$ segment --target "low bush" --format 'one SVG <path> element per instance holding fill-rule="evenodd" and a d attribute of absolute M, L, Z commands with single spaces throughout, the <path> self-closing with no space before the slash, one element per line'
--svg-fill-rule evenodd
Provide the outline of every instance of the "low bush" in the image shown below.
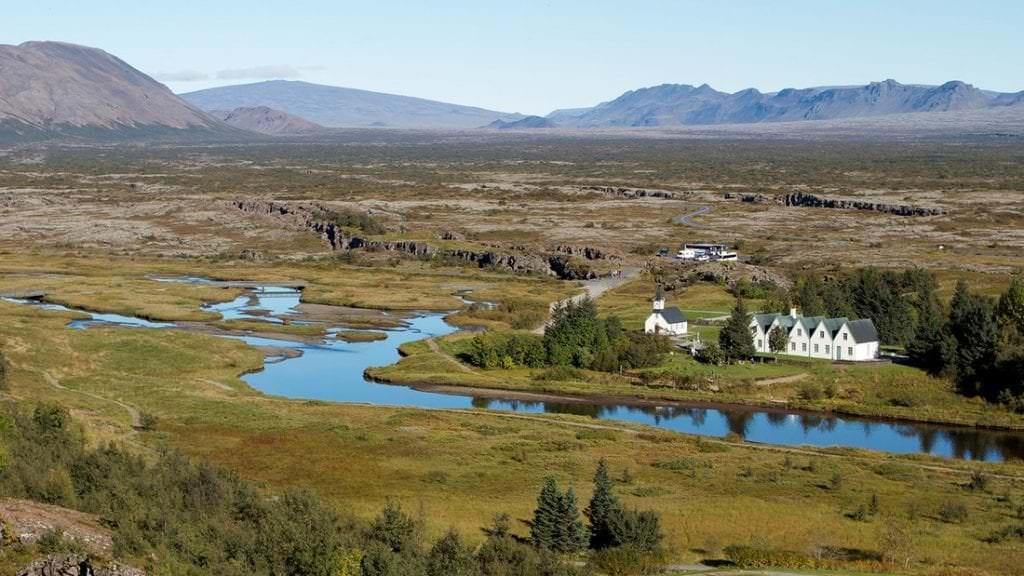
<path fill-rule="evenodd" d="M 808 555 L 793 551 L 775 549 L 770 547 L 733 545 L 725 548 L 724 553 L 727 559 L 737 566 L 743 568 L 764 568 L 777 567 L 800 568 L 814 568 L 814 561 Z"/>

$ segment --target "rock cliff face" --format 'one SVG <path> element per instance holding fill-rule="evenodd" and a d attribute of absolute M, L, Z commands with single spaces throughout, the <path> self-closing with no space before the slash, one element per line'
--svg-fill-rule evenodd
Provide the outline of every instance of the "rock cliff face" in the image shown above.
<path fill-rule="evenodd" d="M 68 554 L 52 556 L 32 562 L 18 573 L 18 576 L 146 576 L 145 572 L 130 567 L 113 564 L 94 564 L 88 557 L 83 555 Z"/>
<path fill-rule="evenodd" d="M 258 200 L 238 200 L 233 203 L 234 207 L 246 213 L 281 218 L 294 228 L 310 231 L 321 237 L 335 250 L 350 250 L 359 249 L 400 253 L 422 258 L 440 259 L 475 264 L 482 268 L 506 269 L 513 272 L 553 276 L 569 280 L 594 279 L 600 275 L 580 260 L 595 260 L 612 258 L 597 248 L 566 245 L 557 246 L 551 254 L 530 252 L 522 247 L 488 250 L 473 250 L 461 248 L 441 248 L 421 240 L 387 240 L 370 238 L 350 233 L 327 219 L 330 209 L 324 205 L 316 202 L 288 203 Z"/>
<path fill-rule="evenodd" d="M 589 191 L 598 192 L 603 194 L 628 198 L 640 198 L 647 197 L 669 199 L 676 199 L 676 193 L 668 191 L 606 186 L 582 186 L 580 191 Z"/>
<path fill-rule="evenodd" d="M 781 200 L 786 207 L 807 207 L 841 209 L 850 209 L 881 212 L 901 216 L 913 216 L 918 217 L 943 215 L 945 211 L 935 208 L 916 207 L 907 205 L 899 205 L 849 200 L 822 198 L 809 194 L 798 192 L 785 195 Z"/>

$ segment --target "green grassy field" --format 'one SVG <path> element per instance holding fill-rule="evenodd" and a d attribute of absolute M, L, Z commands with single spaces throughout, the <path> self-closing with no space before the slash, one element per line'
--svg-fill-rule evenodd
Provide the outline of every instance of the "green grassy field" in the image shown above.
<path fill-rule="evenodd" d="M 27 406 L 44 399 L 64 403 L 87 428 L 91 443 L 126 442 L 144 453 L 169 445 L 225 465 L 245 477 L 276 487 L 290 486 L 312 488 L 340 510 L 370 518 L 391 498 L 423 514 L 433 536 L 454 525 L 473 542 L 482 539 L 479 530 L 495 512 L 508 511 L 516 520 L 528 518 L 544 476 L 553 475 L 587 499 L 596 460 L 607 457 L 618 481 L 617 490 L 627 505 L 655 509 L 662 515 L 671 559 L 680 563 L 723 557 L 725 547 L 739 544 L 827 556 L 842 548 L 846 558 L 834 566 L 851 570 L 888 570 L 880 558 L 890 544 L 883 535 L 895 525 L 910 539 L 910 572 L 924 574 L 1016 574 L 1024 547 L 1022 540 L 983 541 L 1005 527 L 1017 523 L 1018 507 L 1024 503 L 1024 467 L 1017 463 L 987 464 L 922 457 L 899 457 L 859 451 L 784 448 L 696 438 L 647 428 L 566 415 L 517 415 L 480 411 L 433 411 L 295 401 L 265 396 L 244 385 L 238 375 L 262 366 L 262 354 L 238 341 L 182 331 L 108 328 L 69 330 L 64 325 L 73 315 L 0 302 L 0 341 L 11 368 L 5 400 Z M 441 355 L 422 342 L 408 344 L 398 372 L 423 363 L 420 373 L 477 378 L 451 364 L 466 336 L 441 339 Z M 820 371 L 823 367 L 765 364 L 727 368 L 728 379 L 739 381 L 788 375 L 795 370 Z M 496 371 L 481 374 L 496 386 L 533 383 L 526 373 Z M 631 391 L 635 384 L 595 374 L 592 381 L 565 385 Z M 181 313 L 201 299 L 185 285 L 169 316 Z M 683 357 L 675 357 L 662 369 L 680 372 L 704 370 Z M 156 422 L 152 430 L 136 431 L 131 426 L 140 413 Z M 969 488 L 971 471 L 982 471 L 987 477 L 985 488 Z M 135 302 L 148 301 L 147 284 L 136 284 Z M 858 512 L 875 498 L 879 511 L 866 517 Z M 88 275 L 100 289 L 106 281 L 98 269 Z M 865 379 L 863 372 L 842 376 L 853 382 Z M 683 393 L 651 387 L 649 394 Z M 526 524 L 516 521 L 515 531 L 526 534 Z M 316 266 L 302 277 L 317 277 Z"/>
<path fill-rule="evenodd" d="M 978 399 L 959 396 L 949 381 L 932 377 L 914 367 L 891 364 L 839 364 L 807 359 L 783 358 L 720 366 L 700 364 L 685 352 L 671 354 L 659 367 L 633 371 L 623 375 L 584 371 L 582 380 L 557 381 L 539 378 L 544 369 L 519 368 L 486 370 L 469 367 L 453 370 L 452 364 L 468 351 L 472 335 L 461 333 L 438 339 L 438 352 L 419 342 L 402 346 L 403 357 L 397 364 L 368 370 L 374 378 L 395 384 L 418 385 L 464 386 L 536 393 L 670 401 L 735 403 L 834 412 L 863 416 L 895 418 L 941 423 L 1024 429 L 1024 417 Z"/>

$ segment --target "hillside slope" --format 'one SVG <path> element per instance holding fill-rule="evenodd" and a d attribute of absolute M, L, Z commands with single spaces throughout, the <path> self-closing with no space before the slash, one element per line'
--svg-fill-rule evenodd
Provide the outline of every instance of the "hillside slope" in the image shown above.
<path fill-rule="evenodd" d="M 956 81 L 937 86 L 904 85 L 892 79 L 861 86 L 788 89 L 772 93 L 763 93 L 753 88 L 730 94 L 718 91 L 705 84 L 700 86 L 668 84 L 627 92 L 615 99 L 584 110 L 556 111 L 547 117 L 564 126 L 581 128 L 736 124 L 860 118 L 923 112 L 962 112 L 1017 105 L 1024 99 L 1023 94 L 1001 94 L 983 91 L 971 85 Z"/>
<path fill-rule="evenodd" d="M 326 130 L 324 127 L 297 116 L 288 113 L 263 106 L 257 107 L 243 107 L 228 111 L 210 111 L 211 115 L 230 125 L 241 129 L 264 134 L 275 135 L 300 135 L 320 133 Z"/>
<path fill-rule="evenodd" d="M 96 137 L 118 137 L 137 134 L 216 133 L 231 129 L 177 97 L 165 86 L 103 50 L 59 42 L 27 42 L 17 46 L 0 45 L 0 139 L 41 138 L 64 135 Z"/>
<path fill-rule="evenodd" d="M 259 83 L 219 87 L 182 94 L 183 99 L 204 110 L 230 110 L 235 108 L 264 106 L 298 116 L 326 127 L 381 127 L 419 129 L 471 129 L 486 125 L 498 119 L 510 121 L 521 119 L 522 115 L 499 112 L 473 107 L 446 103 L 417 98 L 339 87 L 321 85 L 298 81 L 273 80 Z"/>

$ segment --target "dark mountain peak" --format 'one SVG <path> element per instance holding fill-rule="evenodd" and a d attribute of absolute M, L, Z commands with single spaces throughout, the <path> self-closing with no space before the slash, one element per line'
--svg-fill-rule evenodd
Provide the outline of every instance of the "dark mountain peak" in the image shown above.
<path fill-rule="evenodd" d="M 528 116 L 521 119 L 513 121 L 507 121 L 499 119 L 485 126 L 487 128 L 503 130 L 526 129 L 553 128 L 558 127 L 558 124 L 549 118 L 538 116 Z"/>
<path fill-rule="evenodd" d="M 310 134 L 325 131 L 324 127 L 309 121 L 303 118 L 264 106 L 242 107 L 229 111 L 211 111 L 211 114 L 228 124 L 237 128 L 265 134 L 282 135 Z"/>

